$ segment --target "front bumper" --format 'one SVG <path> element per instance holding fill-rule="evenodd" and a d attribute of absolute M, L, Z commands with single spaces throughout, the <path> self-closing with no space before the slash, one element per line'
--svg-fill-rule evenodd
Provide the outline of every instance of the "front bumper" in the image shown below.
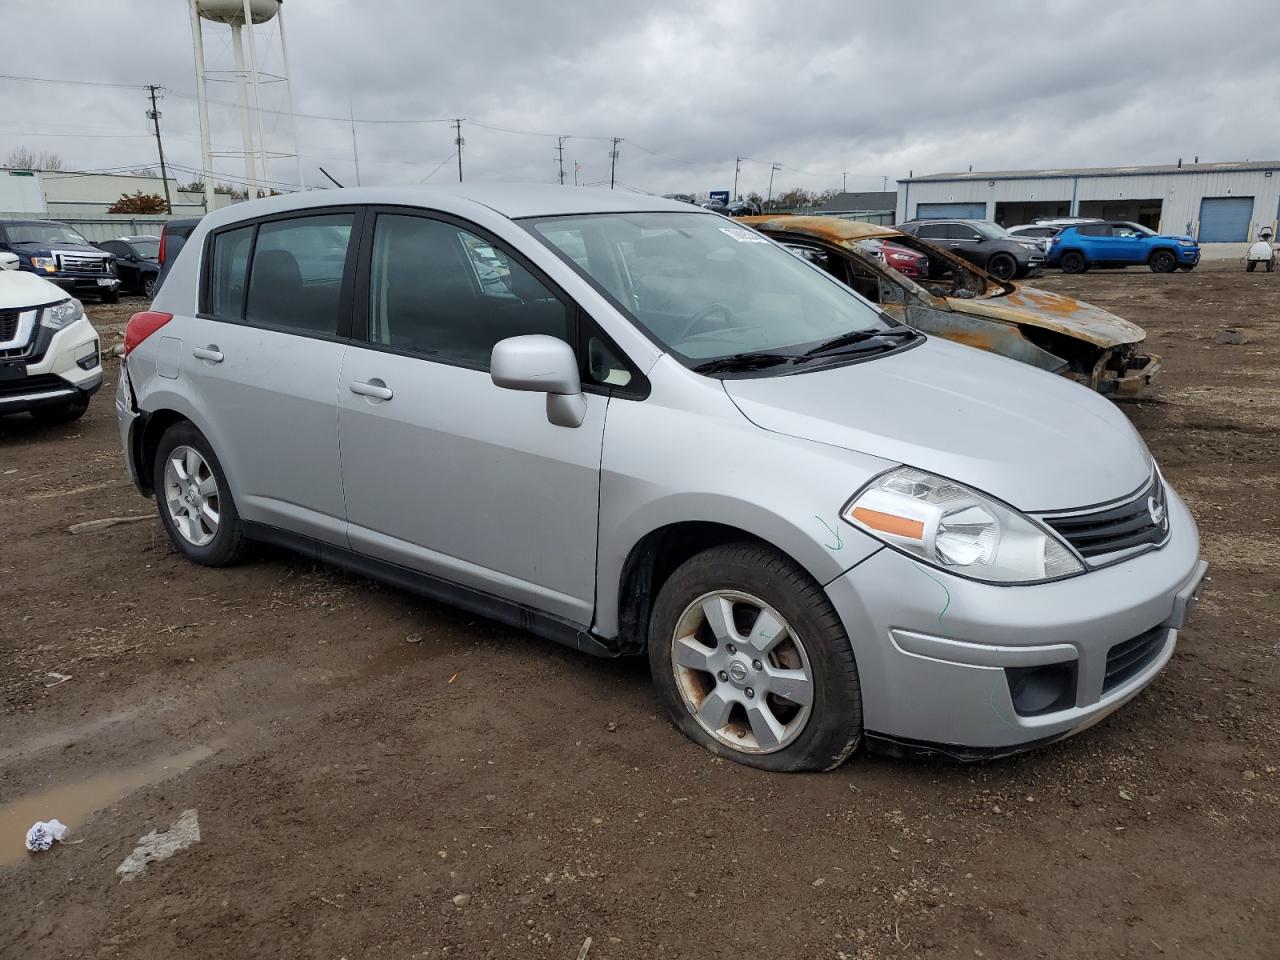
<path fill-rule="evenodd" d="M 58 406 L 89 399 L 101 386 L 103 380 L 98 333 L 88 319 L 83 318 L 54 333 L 38 356 L 0 361 L 0 414 L 10 414 L 43 407 Z"/>
<path fill-rule="evenodd" d="M 1133 697 L 1156 676 L 1172 656 L 1179 632 L 1197 598 L 1205 573 L 1194 523 L 1182 502 L 1169 491 L 1171 534 L 1164 547 L 1110 567 L 1056 582 L 1027 586 L 997 586 L 952 576 L 885 548 L 826 587 L 851 639 L 859 668 L 867 739 L 962 758 L 1010 753 L 1086 730 Z M 1014 704 L 1018 677 L 1043 666 L 1062 676 L 1063 697 L 1035 712 Z"/>
<path fill-rule="evenodd" d="M 1199 248 L 1178 247 L 1178 259 L 1181 264 L 1197 264 L 1201 256 L 1201 252 Z"/>
<path fill-rule="evenodd" d="M 100 274 L 81 276 L 62 274 L 38 274 L 63 289 L 71 292 L 86 293 L 108 291 L 116 291 L 120 289 L 121 282 L 118 276 L 104 276 Z"/>

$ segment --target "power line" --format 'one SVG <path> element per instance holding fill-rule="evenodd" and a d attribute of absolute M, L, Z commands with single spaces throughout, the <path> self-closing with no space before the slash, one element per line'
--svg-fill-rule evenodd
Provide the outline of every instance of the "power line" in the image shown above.
<path fill-rule="evenodd" d="M 81 86 L 104 87 L 123 89 L 148 90 L 149 85 L 141 84 L 133 84 L 99 81 L 88 81 L 57 78 L 47 78 L 0 74 L 0 79 L 14 81 Z"/>

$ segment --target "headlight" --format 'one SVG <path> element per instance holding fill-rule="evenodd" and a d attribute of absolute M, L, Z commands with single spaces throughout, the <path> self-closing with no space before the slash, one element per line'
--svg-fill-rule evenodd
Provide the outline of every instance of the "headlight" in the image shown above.
<path fill-rule="evenodd" d="M 946 571 L 979 580 L 998 583 L 1034 583 L 1084 572 L 1084 566 L 1053 534 L 1016 511 L 951 480 L 903 466 L 876 477 L 854 497 L 842 514 L 843 518 L 893 548 Z"/>
<path fill-rule="evenodd" d="M 84 313 L 82 305 L 77 299 L 68 299 L 45 308 L 42 312 L 41 321 L 42 325 L 55 330 L 61 329 L 83 317 Z"/>
<path fill-rule="evenodd" d="M 1018 241 L 1019 245 L 1028 250 L 1035 251 L 1042 249 L 1042 245 L 1040 243 L 1032 241 Z"/>
<path fill-rule="evenodd" d="M 55 273 L 57 268 L 54 257 L 31 256 L 30 259 L 33 268 L 37 270 L 42 270 L 48 273 Z"/>
<path fill-rule="evenodd" d="M 1184 239 L 1178 241 L 1179 245 L 1188 247 L 1196 245 L 1196 241 Z"/>

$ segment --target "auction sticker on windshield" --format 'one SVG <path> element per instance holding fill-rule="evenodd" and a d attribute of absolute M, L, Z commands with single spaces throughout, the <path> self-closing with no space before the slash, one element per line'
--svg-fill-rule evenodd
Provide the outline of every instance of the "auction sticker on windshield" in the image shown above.
<path fill-rule="evenodd" d="M 720 231 L 739 242 L 758 243 L 768 243 L 767 239 L 746 229 L 734 227 L 719 227 Z"/>

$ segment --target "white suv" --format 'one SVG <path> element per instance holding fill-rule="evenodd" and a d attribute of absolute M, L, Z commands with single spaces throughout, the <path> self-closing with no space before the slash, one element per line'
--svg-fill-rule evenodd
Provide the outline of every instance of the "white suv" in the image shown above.
<path fill-rule="evenodd" d="M 18 270 L 18 256 L 0 251 L 0 414 L 27 412 L 43 423 L 60 423 L 77 419 L 85 413 L 91 396 L 101 387 L 102 377 L 98 334 L 84 313 L 81 303 L 56 285 L 36 275 Z"/>

